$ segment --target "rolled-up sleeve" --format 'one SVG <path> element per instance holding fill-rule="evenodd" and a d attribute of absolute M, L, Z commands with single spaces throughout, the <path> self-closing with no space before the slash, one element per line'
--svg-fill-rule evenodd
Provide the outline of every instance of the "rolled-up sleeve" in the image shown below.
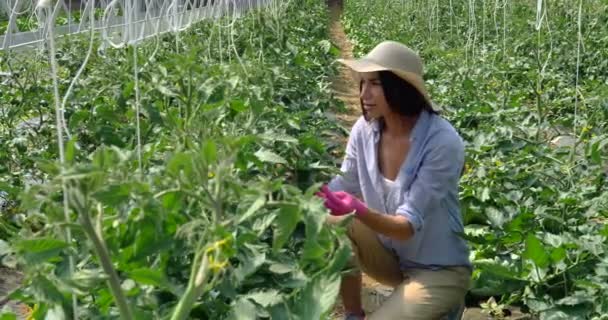
<path fill-rule="evenodd" d="M 464 159 L 464 145 L 460 137 L 455 133 L 437 135 L 431 140 L 427 146 L 427 151 L 423 157 L 413 180 L 405 195 L 404 200 L 397 210 L 397 214 L 405 216 L 412 225 L 415 232 L 419 232 L 424 226 L 425 215 L 433 205 L 435 205 L 444 199 L 453 187 L 456 195 L 458 191 L 458 182 Z"/>
<path fill-rule="evenodd" d="M 361 195 L 361 188 L 359 183 L 358 170 L 358 156 L 361 156 L 358 151 L 358 147 L 360 136 L 361 136 L 360 131 L 365 124 L 365 120 L 361 117 L 353 127 L 349 136 L 344 158 L 341 167 L 341 174 L 333 178 L 328 185 L 329 189 L 333 191 L 344 191 L 356 195 Z"/>

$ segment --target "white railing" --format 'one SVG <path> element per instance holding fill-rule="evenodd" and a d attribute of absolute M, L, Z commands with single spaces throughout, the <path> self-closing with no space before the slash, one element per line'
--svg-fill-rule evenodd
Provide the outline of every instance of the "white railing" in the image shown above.
<path fill-rule="evenodd" d="M 215 18 L 226 14 L 239 15 L 251 8 L 267 4 L 271 0 L 111 0 L 50 0 L 53 7 L 46 14 L 52 14 L 60 19 L 55 19 L 54 32 L 55 36 L 63 36 L 81 33 L 89 31 L 92 22 L 96 31 L 102 34 L 107 43 L 112 45 L 134 43 L 162 33 L 182 30 L 199 21 L 210 18 Z M 45 11 L 35 7 L 38 1 L 26 0 L 0 0 L 0 17 L 4 16 L 5 32 L 0 38 L 0 50 L 31 48 L 42 44 L 46 37 L 46 33 L 48 28 L 45 24 Z M 36 30 L 19 30 L 19 19 L 36 25 Z M 89 21 L 90 10 L 95 10 L 95 21 Z M 79 22 L 76 16 L 80 17 Z"/>

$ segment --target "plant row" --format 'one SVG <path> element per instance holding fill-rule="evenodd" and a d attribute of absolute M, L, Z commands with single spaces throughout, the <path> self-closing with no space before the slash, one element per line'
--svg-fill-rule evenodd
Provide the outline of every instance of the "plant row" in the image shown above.
<path fill-rule="evenodd" d="M 598 319 L 608 313 L 607 282 L 608 197 L 606 177 L 606 155 L 608 108 L 607 74 L 608 70 L 608 6 L 602 1 L 567 2 L 489 1 L 374 1 L 349 0 L 345 2 L 344 24 L 357 56 L 367 52 L 383 39 L 401 41 L 419 52 L 425 62 L 425 77 L 434 100 L 444 108 L 443 116 L 452 122 L 467 142 L 467 170 L 461 181 L 461 201 L 466 227 L 465 236 L 471 246 L 475 269 L 469 303 L 493 296 L 503 305 L 516 304 L 544 319 Z"/>
<path fill-rule="evenodd" d="M 329 92 L 329 77 L 335 73 L 336 48 L 328 41 L 328 14 L 323 1 L 274 1 L 266 8 L 252 11 L 237 19 L 206 20 L 178 34 L 166 34 L 139 44 L 117 49 L 105 49 L 96 37 L 92 53 L 68 100 L 65 112 L 65 164 L 60 164 L 56 130 L 53 89 L 45 52 L 1 53 L 0 67 L 12 74 L 0 91 L 0 187 L 12 201 L 0 218 L 2 264 L 25 271 L 24 285 L 10 296 L 34 306 L 34 316 L 63 315 L 80 319 L 98 318 L 247 319 L 319 319 L 332 307 L 339 285 L 339 274 L 348 259 L 348 250 L 339 229 L 325 227 L 325 209 L 313 192 L 336 170 L 332 153 L 340 144 L 333 139 L 339 129 L 328 114 L 336 103 Z M 90 39 L 85 36 L 61 38 L 57 49 L 59 92 L 64 94 L 85 58 Z"/>

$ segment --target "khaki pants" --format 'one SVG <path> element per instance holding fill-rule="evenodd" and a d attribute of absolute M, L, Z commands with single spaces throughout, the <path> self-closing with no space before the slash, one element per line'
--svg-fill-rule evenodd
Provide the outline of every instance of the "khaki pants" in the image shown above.
<path fill-rule="evenodd" d="M 415 320 L 430 320 L 441 319 L 462 303 L 469 286 L 471 271 L 464 267 L 450 267 L 435 271 L 423 269 L 412 269 L 402 272 L 399 267 L 397 257 L 383 246 L 377 237 L 375 232 L 354 218 L 348 228 L 348 235 L 352 242 L 356 266 L 368 275 L 381 283 L 395 288 L 394 292 L 382 306 L 366 319 L 371 320 L 390 320 L 394 319 Z"/>

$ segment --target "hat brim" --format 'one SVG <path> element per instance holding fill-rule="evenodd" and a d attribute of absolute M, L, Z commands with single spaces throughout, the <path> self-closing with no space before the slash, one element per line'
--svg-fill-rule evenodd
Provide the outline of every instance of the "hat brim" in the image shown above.
<path fill-rule="evenodd" d="M 393 69 L 387 67 L 365 58 L 359 59 L 337 59 L 337 61 L 343 64 L 352 70 L 357 73 L 363 73 L 383 71 L 390 71 L 409 83 L 417 89 L 422 94 L 434 111 L 438 112 L 442 109 L 431 100 L 423 80 L 419 75 L 409 72 L 401 70 Z"/>

